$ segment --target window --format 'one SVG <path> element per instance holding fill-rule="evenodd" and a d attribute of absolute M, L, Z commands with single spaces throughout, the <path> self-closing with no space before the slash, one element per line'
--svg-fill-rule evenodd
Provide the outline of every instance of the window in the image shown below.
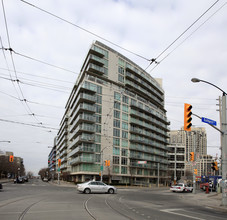
<path fill-rule="evenodd" d="M 114 101 L 114 108 L 120 110 L 120 106 L 121 106 L 120 102 Z"/>
<path fill-rule="evenodd" d="M 113 147 L 113 155 L 120 155 L 120 148 L 118 147 Z"/>
<path fill-rule="evenodd" d="M 122 138 L 128 138 L 128 132 L 124 131 L 122 131 Z"/>
<path fill-rule="evenodd" d="M 114 99 L 120 101 L 121 101 L 121 94 L 117 92 L 114 92 Z"/>
<path fill-rule="evenodd" d="M 100 154 L 95 154 L 95 162 L 100 162 Z"/>
<path fill-rule="evenodd" d="M 96 123 L 101 123 L 101 115 L 96 115 L 98 114 L 95 115 L 96 119 Z"/>
<path fill-rule="evenodd" d="M 142 169 L 137 169 L 137 175 L 142 175 Z"/>
<path fill-rule="evenodd" d="M 102 106 L 98 105 L 94 105 L 96 106 L 96 113 L 102 114 Z"/>
<path fill-rule="evenodd" d="M 121 174 L 127 174 L 127 167 L 122 166 L 121 169 Z"/>
<path fill-rule="evenodd" d="M 116 137 L 120 137 L 120 130 L 119 129 L 115 129 L 114 127 L 113 132 L 113 136 Z"/>
<path fill-rule="evenodd" d="M 118 120 L 114 119 L 113 124 L 114 127 L 120 128 L 120 120 Z"/>
<path fill-rule="evenodd" d="M 121 156 L 126 156 L 127 158 L 128 154 L 128 150 L 127 149 L 123 149 L 122 147 L 121 152 Z"/>
<path fill-rule="evenodd" d="M 128 130 L 128 123 L 124 122 L 122 122 L 122 129 L 127 130 Z"/>
<path fill-rule="evenodd" d="M 102 96 L 98 95 L 96 95 L 96 102 L 100 104 L 102 104 Z"/>
<path fill-rule="evenodd" d="M 97 143 L 101 143 L 101 135 L 95 135 L 95 142 Z"/>
<path fill-rule="evenodd" d="M 123 95 L 122 99 L 122 103 L 123 102 L 127 104 L 129 103 L 129 98 L 127 96 Z"/>
<path fill-rule="evenodd" d="M 133 99 L 131 99 L 131 104 L 133 105 L 137 105 L 137 101 Z"/>
<path fill-rule="evenodd" d="M 124 77 L 123 76 L 119 74 L 118 77 L 118 81 L 123 83 L 124 81 Z"/>
<path fill-rule="evenodd" d="M 119 166 L 113 166 L 113 173 L 119 173 Z"/>
<path fill-rule="evenodd" d="M 122 106 L 122 111 L 127 112 L 128 112 L 128 106 L 124 104 Z"/>
<path fill-rule="evenodd" d="M 119 58 L 118 63 L 119 65 L 124 66 L 125 66 L 125 61 L 123 59 Z"/>
<path fill-rule="evenodd" d="M 101 145 L 99 144 L 95 144 L 95 152 L 100 152 L 101 150 Z"/>
<path fill-rule="evenodd" d="M 122 120 L 128 121 L 128 114 L 124 113 L 122 113 Z"/>
<path fill-rule="evenodd" d="M 127 158 L 123 157 L 121 159 L 121 165 L 127 165 Z"/>
<path fill-rule="evenodd" d="M 114 110 L 114 117 L 120 119 L 120 111 Z"/>
<path fill-rule="evenodd" d="M 113 164 L 119 164 L 119 157 L 117 156 L 113 156 Z"/>
<path fill-rule="evenodd" d="M 122 144 L 121 145 L 122 147 L 126 147 L 127 149 L 128 145 L 128 140 L 122 140 Z"/>
<path fill-rule="evenodd" d="M 102 87 L 97 85 L 97 92 L 98 94 L 102 94 Z"/>
<path fill-rule="evenodd" d="M 113 145 L 116 146 L 120 146 L 120 139 L 118 138 L 113 138 Z"/>
<path fill-rule="evenodd" d="M 120 66 L 118 68 L 118 72 L 123 75 L 124 75 L 124 68 Z"/>
<path fill-rule="evenodd" d="M 96 130 L 97 133 L 101 133 L 101 125 L 96 124 L 95 126 Z"/>

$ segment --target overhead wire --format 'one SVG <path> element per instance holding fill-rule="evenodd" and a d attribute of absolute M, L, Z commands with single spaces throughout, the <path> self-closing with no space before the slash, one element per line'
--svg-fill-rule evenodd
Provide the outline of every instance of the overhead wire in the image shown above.
<path fill-rule="evenodd" d="M 105 38 L 93 32 L 78 25 L 63 18 L 46 10 L 39 7 L 26 1 L 22 0 L 21 1 L 21 2 L 25 3 L 35 8 L 52 16 L 67 23 L 80 29 L 94 36 L 111 44 L 117 47 L 130 53 L 143 59 L 147 61 L 149 61 L 151 60 L 139 54 L 125 48 Z"/>
<path fill-rule="evenodd" d="M 25 75 L 31 76 L 34 77 L 46 79 L 53 81 L 64 82 L 64 83 L 75 84 L 73 82 L 60 79 L 57 79 L 49 77 L 37 75 L 29 73 L 22 72 L 17 70 L 17 74 L 18 73 Z M 2 68 L 0 67 L 1 70 L 6 70 L 8 69 Z M 13 71 L 11 70 L 9 69 L 9 71 Z"/>
<path fill-rule="evenodd" d="M 199 29 L 208 21 L 218 12 L 227 4 L 227 2 L 226 2 L 220 7 L 212 14 L 201 24 L 189 35 L 178 45 L 164 57 L 158 62 L 157 61 L 156 66 L 155 66 L 148 72 L 150 73 L 163 61 L 178 48 L 188 39 Z"/>
<path fill-rule="evenodd" d="M 15 64 L 12 53 L 11 49 L 10 51 L 10 55 L 14 71 L 15 76 L 17 80 L 15 81 L 17 84 L 21 95 L 23 100 L 26 100 L 24 96 L 23 92 L 20 86 L 19 81 L 17 77 L 17 74 Z M 9 47 L 10 49 L 11 47 L 9 32 L 6 16 L 6 13 L 3 0 L 2 1 L 1 0 L 2 4 L 2 5 L 4 20 L 6 31 L 7 38 Z M 25 103 L 25 107 L 26 105 L 27 109 L 25 108 L 28 114 L 31 113 L 35 120 L 40 124 L 43 123 L 39 121 L 32 111 L 30 107 L 27 103 L 26 101 Z M 2 47 L 3 49 L 3 44 Z M 22 105 L 24 106 L 23 103 Z"/>
<path fill-rule="evenodd" d="M 215 2 L 203 13 L 187 28 L 171 43 L 155 58 L 153 58 L 151 59 L 151 63 L 147 66 L 145 70 L 146 70 L 154 63 L 158 65 L 159 63 L 161 63 L 156 60 L 163 54 L 177 41 L 190 29 L 210 10 L 221 0 L 216 0 L 216 2 Z"/>
<path fill-rule="evenodd" d="M 47 62 L 40 60 L 24 54 L 19 53 L 14 50 L 10 47 L 11 48 L 4 48 L 2 49 L 7 50 L 11 52 L 11 53 L 13 52 L 15 54 L 31 60 L 47 65 L 52 67 L 57 68 L 61 70 L 63 70 L 67 72 L 68 72 L 75 74 L 79 74 L 71 70 L 69 70 L 65 68 L 58 66 L 57 66 L 53 64 L 51 64 Z"/>
<path fill-rule="evenodd" d="M 36 127 L 44 129 L 45 129 L 60 130 L 57 128 L 50 127 L 48 126 L 38 125 L 32 124 L 21 122 L 9 120 L 3 119 L 0 118 L 0 121 L 5 122 L 17 124 L 25 125 L 29 126 Z"/>

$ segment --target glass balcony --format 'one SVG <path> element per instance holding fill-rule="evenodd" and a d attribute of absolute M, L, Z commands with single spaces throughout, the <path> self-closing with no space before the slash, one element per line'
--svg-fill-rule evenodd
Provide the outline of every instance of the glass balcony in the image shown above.
<path fill-rule="evenodd" d="M 92 72 L 99 74 L 107 74 L 107 69 L 106 69 L 103 67 L 98 66 L 94 64 L 90 64 L 92 63 L 88 64 L 88 66 L 86 70 Z"/>
<path fill-rule="evenodd" d="M 71 165 L 73 165 L 81 163 L 95 163 L 95 159 L 94 155 L 92 155 L 88 156 L 84 157 L 86 156 L 80 156 L 73 159 L 68 163 Z"/>

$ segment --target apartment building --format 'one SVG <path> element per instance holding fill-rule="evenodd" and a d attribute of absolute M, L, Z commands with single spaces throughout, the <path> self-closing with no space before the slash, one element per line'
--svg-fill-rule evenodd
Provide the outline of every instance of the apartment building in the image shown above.
<path fill-rule="evenodd" d="M 57 168 L 56 153 L 56 139 L 55 137 L 53 147 L 51 147 L 51 150 L 48 156 L 48 167 L 51 172 L 53 172 L 57 171 L 56 166 Z"/>
<path fill-rule="evenodd" d="M 199 127 L 197 128 L 192 128 L 191 132 L 184 131 L 184 129 L 178 130 L 173 130 L 169 132 L 170 138 L 169 153 L 169 170 L 172 171 L 171 175 L 178 180 L 182 178 L 183 176 L 191 174 L 191 176 L 196 168 L 197 170 L 197 176 L 206 175 L 211 175 L 212 172 L 211 167 L 211 163 L 214 161 L 211 155 L 207 155 L 207 139 L 206 132 L 205 128 Z M 196 164 L 190 160 L 190 152 L 196 152 L 195 156 Z"/>
<path fill-rule="evenodd" d="M 196 127 L 198 128 L 192 127 L 192 128 L 191 132 L 184 131 L 183 127 L 182 126 L 181 130 L 173 130 L 169 132 L 170 138 L 170 145 L 174 145 L 176 144 L 180 145 L 185 146 L 185 160 L 188 161 L 190 160 L 190 152 L 196 152 L 196 155 L 198 158 L 203 155 L 207 155 L 207 138 L 206 131 L 204 127 Z"/>
<path fill-rule="evenodd" d="M 164 91 L 161 86 L 161 84 L 133 62 L 121 54 L 100 42 L 96 41 L 92 45 L 88 52 L 78 77 L 66 104 L 65 110 L 57 137 L 56 146 L 57 160 L 61 158 L 61 172 L 69 172 L 73 180 L 77 182 L 81 182 L 90 179 L 100 179 L 100 175 L 103 175 L 103 179 L 112 182 L 126 183 L 135 182 L 156 183 L 158 179 L 165 179 L 168 165 L 167 151 L 169 124 L 164 106 Z M 109 164 L 104 162 L 109 160 Z"/>

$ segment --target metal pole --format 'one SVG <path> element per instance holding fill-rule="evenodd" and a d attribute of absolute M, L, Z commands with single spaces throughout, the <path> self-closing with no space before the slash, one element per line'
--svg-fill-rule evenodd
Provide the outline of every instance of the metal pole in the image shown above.
<path fill-rule="evenodd" d="M 101 183 L 103 180 L 103 150 L 99 153 L 101 153 Z"/>
<path fill-rule="evenodd" d="M 158 163 L 158 189 L 159 187 L 159 179 L 160 179 L 159 175 L 160 163 Z"/>
<path fill-rule="evenodd" d="M 176 149 L 177 145 L 175 145 L 175 153 L 174 162 L 175 160 L 174 167 L 174 185 L 176 185 L 177 178 L 176 171 Z"/>
<path fill-rule="evenodd" d="M 222 133 L 223 131 L 222 136 L 222 204 L 223 206 L 227 206 L 227 132 L 226 107 L 226 95 L 227 94 L 223 93 L 222 100 Z"/>
<path fill-rule="evenodd" d="M 196 135 L 195 134 L 197 133 L 193 132 L 195 136 L 194 139 L 194 159 L 193 164 L 194 162 L 193 169 L 193 194 L 196 194 L 196 175 L 194 171 L 195 168 L 196 170 Z"/>

